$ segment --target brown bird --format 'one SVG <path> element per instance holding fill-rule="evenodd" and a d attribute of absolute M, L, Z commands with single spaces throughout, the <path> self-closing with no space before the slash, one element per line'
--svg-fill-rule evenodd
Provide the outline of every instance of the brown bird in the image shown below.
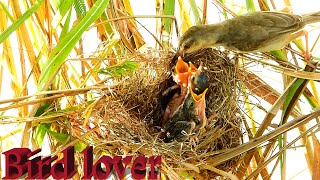
<path fill-rule="evenodd" d="M 266 52 L 280 49 L 298 37 L 304 35 L 308 32 L 302 29 L 308 24 L 315 23 L 320 21 L 320 12 L 316 12 L 303 15 L 297 15 L 288 13 L 276 12 L 264 12 L 256 12 L 238 16 L 219 23 L 208 25 L 200 25 L 194 26 L 188 29 L 179 40 L 179 49 L 178 53 L 189 53 L 200 49 L 213 47 L 222 46 L 228 49 L 243 52 Z"/>

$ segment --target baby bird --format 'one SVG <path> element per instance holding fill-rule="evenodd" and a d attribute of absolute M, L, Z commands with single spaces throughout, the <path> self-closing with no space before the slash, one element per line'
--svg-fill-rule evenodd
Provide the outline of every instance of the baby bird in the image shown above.
<path fill-rule="evenodd" d="M 196 109 L 195 110 L 196 115 L 199 117 L 200 121 L 199 125 L 197 125 L 194 131 L 197 133 L 198 133 L 198 131 L 204 128 L 207 124 L 207 119 L 205 113 L 206 106 L 205 95 L 206 94 L 209 87 L 209 78 L 205 72 L 204 71 L 204 67 L 202 63 L 201 63 L 197 70 L 191 77 L 190 88 L 191 86 L 191 93 L 193 93 L 193 96 L 197 102 L 198 105 Z"/>
<path fill-rule="evenodd" d="M 194 67 L 190 68 L 188 64 L 187 63 L 183 61 L 181 57 L 179 57 L 177 63 L 175 67 L 175 71 L 173 77 L 173 79 L 177 84 L 169 88 L 163 93 L 163 97 L 166 97 L 164 96 L 173 92 L 175 93 L 172 97 L 169 102 L 166 106 L 161 123 L 162 126 L 167 123 L 167 122 L 182 103 L 185 99 L 188 91 L 188 81 L 190 77 L 197 69 Z"/>
<path fill-rule="evenodd" d="M 204 67 L 202 61 L 197 70 L 193 70 L 194 73 L 192 74 L 191 83 L 191 85 L 190 83 L 192 89 L 195 94 L 200 94 L 204 92 L 209 86 L 209 78 L 205 72 L 204 71 Z M 189 64 L 190 68 L 194 67 L 195 68 L 193 64 L 190 61 Z"/>
<path fill-rule="evenodd" d="M 204 128 L 207 123 L 207 119 L 205 113 L 206 104 L 205 99 L 205 95 L 207 92 L 209 84 L 209 79 L 207 75 L 203 72 L 204 68 L 202 62 L 198 69 L 190 62 L 189 65 L 190 71 L 192 72 L 188 80 L 188 89 L 185 99 L 173 114 L 171 118 L 167 122 L 162 125 L 164 132 L 160 133 L 160 138 L 165 140 L 163 142 L 170 142 L 174 140 L 181 141 L 185 141 L 189 137 L 193 140 L 200 131 L 200 130 Z"/>
<path fill-rule="evenodd" d="M 197 95 L 193 92 L 191 86 L 189 86 L 188 93 L 186 98 L 183 103 L 179 106 L 177 110 L 169 121 L 164 125 L 163 129 L 164 131 L 160 134 L 160 138 L 161 138 L 166 142 L 170 142 L 174 140 L 181 142 L 187 140 L 189 136 L 195 135 L 194 129 L 199 129 L 204 124 L 200 121 L 204 121 L 202 115 L 206 116 L 205 115 L 205 106 L 202 105 L 205 103 L 205 96 L 207 89 L 201 94 Z"/>

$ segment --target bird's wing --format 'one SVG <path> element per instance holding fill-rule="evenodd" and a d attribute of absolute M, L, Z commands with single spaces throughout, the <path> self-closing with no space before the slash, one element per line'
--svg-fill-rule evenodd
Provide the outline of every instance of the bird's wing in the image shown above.
<path fill-rule="evenodd" d="M 161 96 L 160 101 L 160 105 L 162 110 L 165 110 L 170 101 L 174 95 L 180 92 L 181 90 L 179 85 L 176 84 L 172 86 L 164 91 Z"/>
<path fill-rule="evenodd" d="M 304 24 L 301 16 L 293 14 L 277 12 L 257 12 L 255 13 L 250 13 L 243 16 L 242 17 L 247 19 L 247 22 L 251 24 L 260 26 L 264 28 L 269 34 L 269 36 L 277 35 L 287 33 L 291 33 L 297 31 L 302 28 L 305 24 Z"/>
<path fill-rule="evenodd" d="M 194 122 L 184 121 L 177 121 L 173 123 L 175 124 L 171 124 L 165 132 L 166 132 L 165 142 L 170 142 L 175 139 L 175 140 L 180 141 L 185 141 L 188 137 L 188 136 L 191 132 L 195 125 Z"/>
<path fill-rule="evenodd" d="M 250 13 L 230 19 L 221 23 L 222 27 L 222 35 L 217 42 L 220 45 L 242 51 L 254 51 L 269 44 L 272 42 L 277 41 L 288 34 L 293 33 L 303 28 L 304 24 L 301 16 L 287 13 L 273 12 L 257 12 L 253 13 Z"/>

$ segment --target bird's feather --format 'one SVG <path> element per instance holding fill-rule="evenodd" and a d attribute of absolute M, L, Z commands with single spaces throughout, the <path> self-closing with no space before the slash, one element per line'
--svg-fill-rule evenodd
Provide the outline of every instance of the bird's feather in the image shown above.
<path fill-rule="evenodd" d="M 257 12 L 255 13 L 251 13 L 241 16 L 236 17 L 221 23 L 223 30 L 217 43 L 218 44 L 235 50 L 246 51 L 255 51 L 262 47 L 271 42 L 281 39 L 282 37 L 295 32 L 301 29 L 305 26 L 301 16 L 292 14 L 276 12 Z"/>

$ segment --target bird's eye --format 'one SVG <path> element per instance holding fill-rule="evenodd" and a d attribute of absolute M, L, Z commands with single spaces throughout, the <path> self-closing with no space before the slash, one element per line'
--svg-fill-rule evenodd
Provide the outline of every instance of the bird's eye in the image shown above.
<path fill-rule="evenodd" d="M 190 106 L 193 107 L 194 105 L 193 101 L 192 103 L 191 101 Z"/>
<path fill-rule="evenodd" d="M 192 46 L 189 44 L 185 44 L 184 47 L 184 49 L 188 49 Z"/>

